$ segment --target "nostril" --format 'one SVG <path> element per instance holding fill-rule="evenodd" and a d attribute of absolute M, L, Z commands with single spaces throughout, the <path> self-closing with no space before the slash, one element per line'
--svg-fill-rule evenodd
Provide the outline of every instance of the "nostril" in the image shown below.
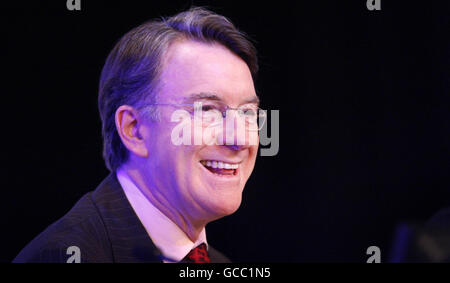
<path fill-rule="evenodd" d="M 228 145 L 226 146 L 234 150 L 238 150 L 242 147 L 239 145 L 234 145 L 236 144 L 232 145 Z"/>

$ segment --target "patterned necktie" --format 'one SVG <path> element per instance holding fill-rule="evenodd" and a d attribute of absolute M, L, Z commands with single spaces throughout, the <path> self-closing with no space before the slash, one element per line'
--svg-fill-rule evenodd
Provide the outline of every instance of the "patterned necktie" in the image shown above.
<path fill-rule="evenodd" d="M 202 243 L 202 244 L 193 249 L 187 254 L 183 260 L 183 262 L 190 263 L 210 263 L 211 261 L 209 257 L 205 243 Z"/>

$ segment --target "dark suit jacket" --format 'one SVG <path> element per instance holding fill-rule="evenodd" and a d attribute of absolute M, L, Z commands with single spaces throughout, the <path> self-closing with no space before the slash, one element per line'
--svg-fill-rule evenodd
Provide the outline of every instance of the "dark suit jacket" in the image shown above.
<path fill-rule="evenodd" d="M 28 244 L 12 262 L 58 262 L 65 263 L 73 253 L 66 254 L 69 246 L 79 246 L 81 262 L 121 262 L 125 263 L 136 262 L 162 262 L 161 252 L 156 248 L 127 199 L 120 184 L 117 179 L 115 173 L 111 173 L 95 190 L 84 195 L 67 214 L 51 225 Z M 229 259 L 209 245 L 209 253 L 212 262 L 230 262 Z"/>

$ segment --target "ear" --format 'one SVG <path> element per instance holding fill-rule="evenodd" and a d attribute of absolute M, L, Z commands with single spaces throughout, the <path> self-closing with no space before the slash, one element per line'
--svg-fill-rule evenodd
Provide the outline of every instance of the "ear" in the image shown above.
<path fill-rule="evenodd" d="M 123 143 L 128 150 L 138 156 L 143 157 L 148 157 L 148 152 L 143 136 L 140 131 L 142 131 L 142 122 L 138 118 L 139 116 L 137 110 L 130 106 L 126 105 L 122 105 L 116 110 L 115 117 L 115 122 L 117 131 Z"/>

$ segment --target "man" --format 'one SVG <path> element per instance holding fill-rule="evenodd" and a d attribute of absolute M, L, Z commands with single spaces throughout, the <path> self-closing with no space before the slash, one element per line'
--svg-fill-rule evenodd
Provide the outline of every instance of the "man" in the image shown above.
<path fill-rule="evenodd" d="M 210 222 L 235 212 L 240 205 L 243 189 L 254 167 L 259 141 L 249 118 L 258 113 L 258 100 L 253 81 L 258 69 L 255 47 L 226 18 L 201 8 L 193 8 L 170 18 L 146 23 L 125 34 L 109 54 L 101 75 L 99 90 L 99 110 L 101 115 L 105 162 L 111 173 L 94 191 L 84 195 L 66 215 L 51 225 L 23 249 L 14 262 L 229 262 L 228 258 L 207 244 L 205 226 Z M 180 125 L 186 126 L 184 140 L 198 142 L 178 144 L 174 128 Z M 226 122 L 221 120 L 212 127 L 207 112 L 225 114 Z M 188 114 L 188 118 L 173 119 L 175 111 Z M 230 125 L 228 117 L 243 116 L 247 119 L 235 119 Z M 245 131 L 235 131 L 240 125 Z M 203 124 L 196 124 L 198 116 Z"/>

